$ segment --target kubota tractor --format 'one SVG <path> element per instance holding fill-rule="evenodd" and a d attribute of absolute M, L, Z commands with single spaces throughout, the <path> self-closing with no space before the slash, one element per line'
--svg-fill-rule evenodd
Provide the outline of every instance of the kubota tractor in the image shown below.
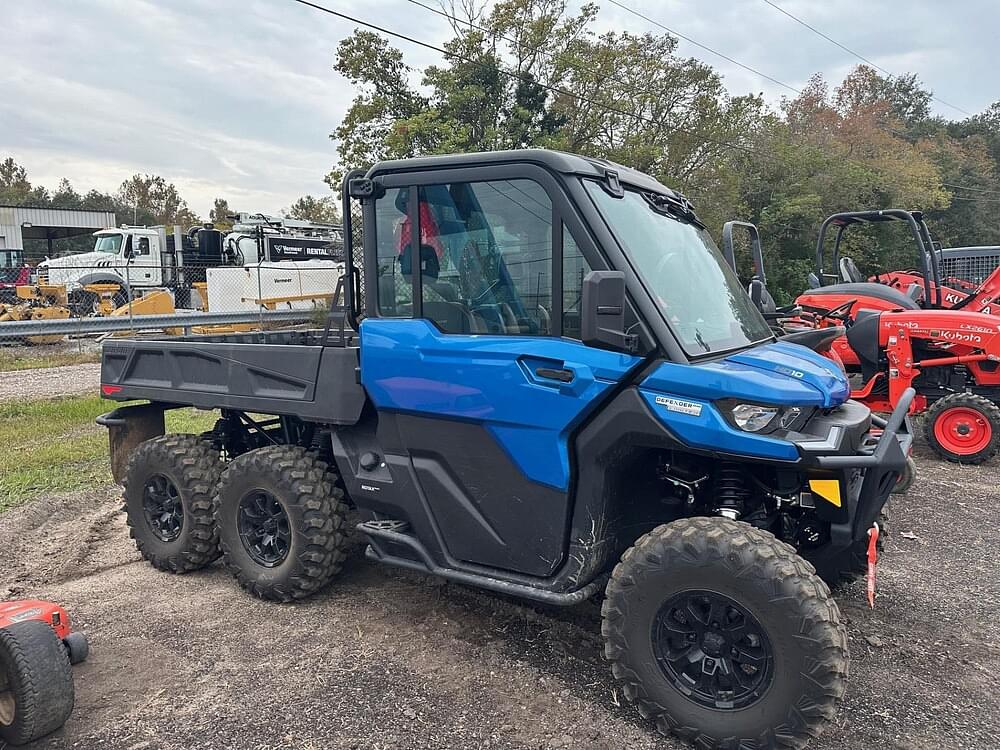
<path fill-rule="evenodd" d="M 750 297 L 785 338 L 802 339 L 802 326 L 812 326 L 819 331 L 837 332 L 831 346 L 820 347 L 816 350 L 841 363 L 852 376 L 852 397 L 875 411 L 891 412 L 908 387 L 916 390 L 910 414 L 925 414 L 925 435 L 932 448 L 946 460 L 963 463 L 982 463 L 1000 452 L 1000 328 L 1000 317 L 964 309 L 921 309 L 914 294 L 904 296 L 911 305 L 895 304 L 903 295 L 889 286 L 872 282 L 848 282 L 809 290 L 796 300 L 802 305 L 777 308 L 767 288 L 759 236 L 754 225 L 729 221 L 723 232 L 723 249 L 729 264 L 735 264 L 732 235 L 734 226 L 745 227 L 750 234 L 754 273 L 749 285 Z M 911 222 L 918 240 L 926 233 L 912 213 L 894 218 Z M 823 233 L 833 223 L 831 216 L 821 228 L 817 271 L 822 272 Z M 871 218 L 839 223 L 838 246 L 845 227 Z M 829 308 L 816 303 L 821 299 Z"/>

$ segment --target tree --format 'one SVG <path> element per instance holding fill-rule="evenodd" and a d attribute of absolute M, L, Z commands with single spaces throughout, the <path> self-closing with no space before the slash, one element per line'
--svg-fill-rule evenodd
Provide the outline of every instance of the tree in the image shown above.
<path fill-rule="evenodd" d="M 191 225 L 200 223 L 198 217 L 191 211 L 173 183 L 168 183 L 162 176 L 137 174 L 122 183 L 115 198 L 123 218 L 131 219 L 135 223 L 172 225 L 170 224 Z"/>
<path fill-rule="evenodd" d="M 209 221 L 218 229 L 231 229 L 232 223 L 230 216 L 235 213 L 229 206 L 228 201 L 222 197 L 214 199 L 213 207 L 209 215 Z"/>
<path fill-rule="evenodd" d="M 290 208 L 285 209 L 282 213 L 289 218 L 320 223 L 336 224 L 340 221 L 338 208 L 335 200 L 330 196 L 317 198 L 311 195 L 301 197 L 294 202 Z"/>
<path fill-rule="evenodd" d="M 26 169 L 11 157 L 7 158 L 0 162 L 0 205 L 33 205 L 44 206 L 48 205 L 49 199 L 48 191 L 43 187 L 33 188 L 28 179 Z"/>

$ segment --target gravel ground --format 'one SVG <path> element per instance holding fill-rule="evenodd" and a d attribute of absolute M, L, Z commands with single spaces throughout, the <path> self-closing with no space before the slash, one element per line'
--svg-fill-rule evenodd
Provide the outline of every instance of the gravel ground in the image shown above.
<path fill-rule="evenodd" d="M 567 610 L 538 607 L 366 562 L 359 546 L 340 577 L 314 599 L 294 605 L 271 604 L 247 597 L 218 565 L 186 577 L 160 573 L 141 561 L 127 535 L 116 489 L 45 498 L 0 515 L 0 598 L 40 596 L 63 602 L 91 637 L 91 659 L 76 668 L 77 707 L 66 728 L 31 748 L 129 750 L 388 748 L 666 748 L 681 750 L 682 745 L 659 737 L 617 691 L 601 653 L 598 609 L 592 602 Z M 995 611 L 1000 595 L 1000 535 L 995 522 L 999 475 L 995 467 L 957 467 L 921 454 L 919 481 L 909 495 L 893 500 L 893 536 L 880 568 L 880 596 L 875 611 L 868 611 L 860 586 L 842 591 L 838 601 L 849 628 L 853 658 L 851 686 L 835 726 L 811 747 L 829 750 L 1000 748 L 1000 698 L 995 677 L 1000 668 L 1000 627 Z"/>
<path fill-rule="evenodd" d="M 90 393 L 97 396 L 100 383 L 100 363 L 94 363 L 48 368 L 22 370 L 14 372 L 0 372 L 0 402 L 28 399 L 36 399 L 42 396 L 49 398 Z"/>

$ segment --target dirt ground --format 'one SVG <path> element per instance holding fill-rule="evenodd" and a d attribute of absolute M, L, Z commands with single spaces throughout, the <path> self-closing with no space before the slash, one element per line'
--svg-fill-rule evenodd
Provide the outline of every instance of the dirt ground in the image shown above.
<path fill-rule="evenodd" d="M 39 596 L 64 602 L 91 639 L 91 658 L 75 670 L 77 706 L 66 728 L 32 748 L 133 750 L 235 748 L 258 750 L 340 748 L 683 748 L 673 740 L 660 738 L 617 691 L 602 657 L 598 607 L 590 603 L 564 610 L 532 606 L 419 575 L 376 566 L 356 550 L 342 575 L 321 594 L 298 605 L 278 605 L 250 599 L 218 565 L 187 577 L 160 573 L 141 561 L 127 535 L 116 490 L 106 489 L 39 500 L 0 515 L 0 598 Z M 837 722 L 813 747 L 831 750 L 1000 748 L 1000 619 L 1000 536 L 995 519 L 1000 496 L 997 468 L 959 468 L 920 454 L 920 480 L 908 496 L 894 500 L 892 541 L 880 567 L 881 593 L 875 611 L 868 611 L 860 586 L 843 591 L 838 600 L 849 625 L 853 658 L 851 686 Z"/>

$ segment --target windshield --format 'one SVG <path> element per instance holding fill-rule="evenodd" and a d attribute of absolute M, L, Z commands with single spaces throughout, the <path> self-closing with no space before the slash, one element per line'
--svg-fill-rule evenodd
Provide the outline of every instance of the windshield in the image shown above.
<path fill-rule="evenodd" d="M 123 237 L 121 234 L 109 234 L 105 235 L 97 235 L 94 248 L 94 252 L 99 252 L 113 254 L 118 254 L 121 248 Z"/>
<path fill-rule="evenodd" d="M 747 346 L 772 337 L 770 328 L 745 291 L 706 230 L 656 209 L 639 193 L 626 190 L 624 198 L 615 198 L 594 181 L 587 181 L 587 188 L 638 273 L 690 357 Z"/>

